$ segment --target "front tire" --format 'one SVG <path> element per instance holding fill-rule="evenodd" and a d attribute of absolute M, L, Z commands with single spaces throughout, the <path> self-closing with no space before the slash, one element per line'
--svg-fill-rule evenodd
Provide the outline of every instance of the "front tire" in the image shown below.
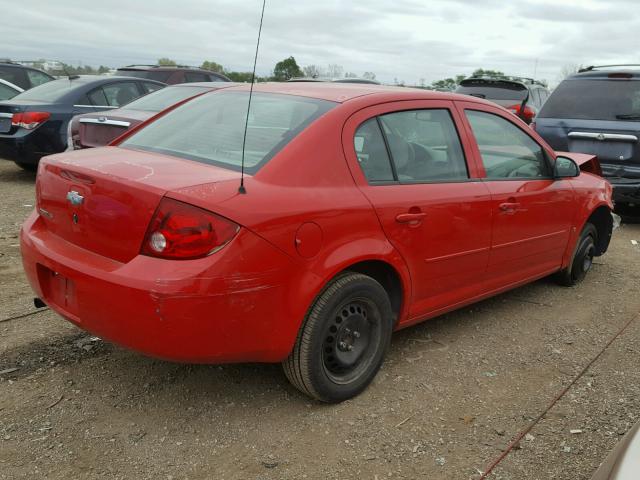
<path fill-rule="evenodd" d="M 394 320 L 390 300 L 384 288 L 373 278 L 357 273 L 347 273 L 333 280 L 312 305 L 299 332 L 293 351 L 283 363 L 284 372 L 291 383 L 302 392 L 322 402 L 337 403 L 358 395 L 371 383 L 382 364 L 385 353 L 390 343 Z"/>
<path fill-rule="evenodd" d="M 567 286 L 574 286 L 582 282 L 591 268 L 597 249 L 598 233 L 594 225 L 590 223 L 586 223 L 577 242 L 573 257 L 570 265 L 557 274 L 557 280 L 560 285 Z"/>

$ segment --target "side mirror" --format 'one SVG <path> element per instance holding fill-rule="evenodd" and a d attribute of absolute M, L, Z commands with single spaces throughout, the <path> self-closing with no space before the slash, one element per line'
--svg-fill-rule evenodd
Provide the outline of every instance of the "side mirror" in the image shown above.
<path fill-rule="evenodd" d="M 578 166 L 575 161 L 567 157 L 557 156 L 554 166 L 554 179 L 571 178 L 576 177 L 580 175 L 580 170 Z"/>

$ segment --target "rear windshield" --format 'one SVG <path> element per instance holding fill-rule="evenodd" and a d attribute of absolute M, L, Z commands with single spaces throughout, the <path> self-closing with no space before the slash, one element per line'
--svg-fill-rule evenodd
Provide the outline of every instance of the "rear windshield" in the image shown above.
<path fill-rule="evenodd" d="M 169 78 L 173 72 L 171 71 L 162 71 L 140 70 L 118 70 L 117 75 L 148 79 L 157 81 L 165 83 Z"/>
<path fill-rule="evenodd" d="M 157 120 L 124 141 L 120 146 L 130 148 L 161 153 L 240 171 L 242 146 L 249 97 L 247 92 L 213 92 L 190 101 Z M 313 121 L 336 105 L 335 102 L 288 95 L 253 93 L 246 137 L 245 160 L 245 171 L 254 173 Z"/>
<path fill-rule="evenodd" d="M 63 98 L 67 94 L 77 88 L 80 84 L 73 80 L 70 80 L 65 78 L 48 82 L 32 88 L 13 98 L 23 100 L 38 101 L 50 103 L 55 103 Z"/>
<path fill-rule="evenodd" d="M 596 80 L 578 79 L 563 81 L 550 96 L 538 116 L 544 118 L 615 120 L 640 120 L 640 81 L 632 80 L 600 79 Z"/>
<path fill-rule="evenodd" d="M 156 91 L 130 103 L 125 107 L 129 109 L 152 112 L 159 112 L 164 109 L 188 98 L 208 91 L 211 88 L 205 87 L 166 87 L 166 88 Z"/>
<path fill-rule="evenodd" d="M 528 91 L 526 87 L 515 83 L 496 81 L 463 81 L 460 86 L 456 89 L 456 93 L 470 95 L 489 100 L 505 100 L 522 101 L 526 99 L 528 95 Z"/>

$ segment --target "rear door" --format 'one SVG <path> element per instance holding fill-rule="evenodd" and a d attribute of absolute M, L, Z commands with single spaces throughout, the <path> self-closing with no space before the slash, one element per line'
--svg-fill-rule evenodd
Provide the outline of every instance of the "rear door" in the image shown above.
<path fill-rule="evenodd" d="M 346 154 L 357 183 L 376 211 L 387 237 L 407 262 L 412 277 L 412 299 L 409 316 L 416 318 L 468 299 L 481 291 L 490 247 L 491 198 L 484 184 L 476 179 L 476 165 L 466 163 L 470 153 L 463 147 L 467 142 L 465 134 L 460 134 L 456 128 L 457 116 L 450 101 L 417 101 L 390 103 L 364 109 L 350 118 L 345 127 L 343 139 Z"/>
<path fill-rule="evenodd" d="M 459 106 L 468 122 L 468 126 L 477 146 L 476 154 L 486 177 L 484 183 L 490 191 L 492 199 L 493 227 L 487 286 L 491 289 L 503 288 L 511 284 L 549 273 L 559 268 L 568 243 L 575 210 L 573 190 L 568 180 L 554 180 L 552 173 L 553 154 L 535 140 L 526 126 L 516 124 L 513 118 L 499 109 L 483 105 L 459 102 Z"/>

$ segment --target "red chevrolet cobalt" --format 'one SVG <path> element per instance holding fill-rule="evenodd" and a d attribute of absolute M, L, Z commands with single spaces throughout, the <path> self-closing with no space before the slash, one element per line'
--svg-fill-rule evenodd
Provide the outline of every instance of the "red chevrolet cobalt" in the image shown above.
<path fill-rule="evenodd" d="M 595 257 L 607 251 L 612 229 L 611 186 L 599 176 L 598 160 L 588 155 L 553 152 L 539 136 L 509 112 L 484 100 L 450 94 L 379 86 L 314 83 L 257 84 L 251 102 L 244 158 L 244 189 L 239 189 L 249 87 L 240 86 L 208 93 L 172 111 L 119 141 L 119 145 L 48 156 L 40 163 L 37 180 L 37 208 L 21 229 L 23 264 L 34 291 L 56 312 L 90 333 L 149 355 L 180 362 L 282 362 L 287 377 L 297 388 L 320 401 L 337 402 L 358 395 L 372 380 L 382 363 L 392 332 L 554 273 L 565 286 L 581 282 Z"/>

